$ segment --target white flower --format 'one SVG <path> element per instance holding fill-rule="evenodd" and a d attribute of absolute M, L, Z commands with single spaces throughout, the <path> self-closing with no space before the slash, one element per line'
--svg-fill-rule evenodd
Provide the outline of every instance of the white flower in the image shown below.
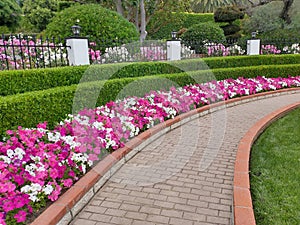
<path fill-rule="evenodd" d="M 52 186 L 53 185 L 47 185 L 43 187 L 43 191 L 46 195 L 50 195 L 53 191 L 54 190 Z"/>
<path fill-rule="evenodd" d="M 14 151 L 10 149 L 8 149 L 7 152 L 7 156 L 12 159 L 14 156 Z"/>

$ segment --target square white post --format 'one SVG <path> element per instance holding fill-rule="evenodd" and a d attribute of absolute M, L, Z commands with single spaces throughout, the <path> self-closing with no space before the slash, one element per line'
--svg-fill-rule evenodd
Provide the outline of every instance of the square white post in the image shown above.
<path fill-rule="evenodd" d="M 72 37 L 67 39 L 66 40 L 66 45 L 71 47 L 67 47 L 69 65 L 75 65 L 73 66 L 82 65 L 88 65 L 90 64 L 89 60 L 88 43 L 88 38 Z"/>
<path fill-rule="evenodd" d="M 259 55 L 260 53 L 260 39 L 250 39 L 252 40 L 247 40 L 247 55 Z"/>
<path fill-rule="evenodd" d="M 179 40 L 168 40 L 167 43 L 167 60 L 181 60 L 181 41 Z"/>

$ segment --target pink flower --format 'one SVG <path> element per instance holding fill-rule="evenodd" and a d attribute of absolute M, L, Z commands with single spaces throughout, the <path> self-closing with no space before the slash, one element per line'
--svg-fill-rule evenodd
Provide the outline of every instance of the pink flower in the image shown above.
<path fill-rule="evenodd" d="M 18 223 L 25 222 L 26 218 L 27 212 L 23 211 L 25 210 L 20 210 L 16 215 L 15 213 L 14 217 L 17 221 Z"/>
<path fill-rule="evenodd" d="M 62 181 L 65 187 L 69 187 L 68 188 L 72 186 L 73 182 L 72 179 L 68 178 L 68 179 Z"/>

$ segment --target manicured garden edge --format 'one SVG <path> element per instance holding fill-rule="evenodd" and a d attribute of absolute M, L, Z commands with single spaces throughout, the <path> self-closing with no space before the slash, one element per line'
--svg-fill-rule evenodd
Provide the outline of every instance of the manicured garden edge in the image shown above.
<path fill-rule="evenodd" d="M 269 65 L 299 64 L 300 60 L 300 54 L 288 54 L 286 55 L 269 55 L 247 56 L 232 56 L 222 57 L 200 58 L 175 61 L 160 61 L 148 62 L 126 63 L 108 64 L 85 66 L 73 66 L 52 68 L 48 68 L 25 70 L 18 70 L 0 71 L 0 82 L 2 85 L 0 88 L 0 96 L 5 96 L 41 90 L 58 87 L 68 86 L 84 82 L 133 77 L 138 77 L 167 74 L 171 74 L 192 71 L 242 67 L 265 66 Z M 84 75 L 84 79 L 82 80 L 83 75 Z"/>
<path fill-rule="evenodd" d="M 271 124 L 275 121 L 289 113 L 291 111 L 299 107 L 300 107 L 300 102 L 298 102 L 284 107 L 277 110 L 271 113 L 260 120 L 254 125 L 250 128 L 240 141 L 238 147 L 235 163 L 234 175 L 233 198 L 234 225 L 256 225 L 251 196 L 250 187 L 249 171 L 250 153 L 253 144 L 263 131 Z"/>
<path fill-rule="evenodd" d="M 106 157 L 101 161 L 76 183 L 55 202 L 46 209 L 31 225 L 36 225 L 43 224 L 47 225 L 62 224 L 66 224 L 71 221 L 88 202 L 93 196 L 105 183 L 119 168 L 147 145 L 162 135 L 175 128 L 189 121 L 218 110 L 247 102 L 269 97 L 292 93 L 300 92 L 300 88 L 292 88 L 288 89 L 284 89 L 270 92 L 265 92 L 249 96 L 247 96 L 231 99 L 224 102 L 220 102 L 205 106 L 180 115 L 172 119 L 159 124 L 152 128 L 142 133 L 125 144 L 125 147 L 119 149 Z M 46 220 L 48 224 L 44 224 Z"/>
<path fill-rule="evenodd" d="M 151 91 L 162 90 L 166 90 L 175 84 L 181 87 L 191 84 L 200 83 L 204 83 L 213 80 L 235 79 L 240 77 L 253 78 L 263 75 L 268 78 L 273 77 L 280 77 L 299 76 L 300 72 L 300 64 L 293 64 L 289 65 L 256 66 L 248 67 L 226 68 L 219 69 L 194 71 L 189 73 L 169 74 L 164 74 L 149 76 L 115 79 L 104 81 L 97 81 L 82 83 L 75 85 L 59 87 L 9 96 L 0 97 L 0 137 L 8 130 L 15 130 L 20 126 L 29 128 L 34 127 L 40 122 L 47 121 L 49 129 L 53 129 L 56 124 L 65 118 L 67 114 L 75 113 L 84 108 L 88 108 L 103 105 L 110 101 L 114 101 L 127 85 L 134 82 L 139 82 L 139 85 L 135 85 L 135 88 L 131 90 L 130 95 L 140 97 L 146 93 Z M 99 96 L 94 105 L 90 106 L 90 97 L 95 96 L 95 92 Z M 76 102 L 74 105 L 74 98 Z"/>

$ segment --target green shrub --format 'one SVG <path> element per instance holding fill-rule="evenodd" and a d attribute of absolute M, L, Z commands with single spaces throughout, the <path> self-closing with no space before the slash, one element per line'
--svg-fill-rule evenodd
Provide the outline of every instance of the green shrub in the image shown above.
<path fill-rule="evenodd" d="M 132 95 L 141 96 L 145 93 L 151 90 L 166 89 L 175 84 L 182 86 L 194 83 L 205 82 L 214 79 L 220 80 L 228 78 L 249 77 L 254 77 L 263 75 L 267 77 L 290 76 L 295 76 L 300 74 L 300 64 L 293 65 L 276 65 L 260 66 L 219 69 L 194 71 L 189 73 L 164 74 L 139 78 L 129 78 L 115 79 L 106 81 L 90 82 L 77 85 L 73 85 L 65 87 L 59 87 L 51 89 L 20 94 L 4 97 L 0 97 L 0 134 L 4 134 L 7 129 L 15 129 L 19 126 L 28 127 L 34 127 L 40 122 L 48 121 L 50 128 L 65 118 L 67 114 L 74 112 L 86 107 L 95 107 L 106 103 L 117 98 L 127 96 L 124 94 L 120 96 L 119 94 L 125 87 L 133 82 L 134 88 L 130 89 Z M 95 96 L 96 92 L 98 97 L 95 104 L 90 103 L 91 96 Z M 76 106 L 74 110 L 74 99 Z"/>
<path fill-rule="evenodd" d="M 8 0 L 1 0 L 0 3 L 0 14 L 1 18 L 0 22 L 0 26 L 6 26 L 13 29 L 17 27 L 21 19 L 21 16 L 22 12 L 20 7 L 16 1 Z"/>
<path fill-rule="evenodd" d="M 183 28 L 188 28 L 196 24 L 206 22 L 214 22 L 213 13 L 174 13 L 174 16 L 173 16 L 166 21 L 162 21 L 161 18 L 160 14 L 164 12 L 157 12 L 151 19 L 147 26 L 148 38 L 149 39 L 159 40 L 164 39 L 169 39 L 171 36 L 171 32 L 174 31 L 178 31 L 182 29 Z"/>
<path fill-rule="evenodd" d="M 116 12 L 106 9 L 102 7 L 98 4 L 86 4 L 82 5 L 75 5 L 68 8 L 62 11 L 57 13 L 56 15 L 48 25 L 44 33 L 48 36 L 59 36 L 64 38 L 72 36 L 71 28 L 75 23 L 78 19 L 81 27 L 81 36 L 88 36 L 92 40 L 97 39 L 104 40 L 108 46 L 118 40 L 137 40 L 139 36 L 138 32 L 134 25 L 128 21 Z"/>
<path fill-rule="evenodd" d="M 279 16 L 282 10 L 283 6 L 283 2 L 279 1 L 273 1 L 273 2 L 257 7 L 253 12 L 252 16 L 248 19 L 244 21 L 244 23 L 243 27 L 247 33 L 250 33 L 254 31 L 258 31 L 261 33 L 270 31 L 282 28 L 285 23 L 284 22 Z"/>
<path fill-rule="evenodd" d="M 58 11 L 61 11 L 76 4 L 75 2 L 69 1 L 59 1 L 58 4 Z"/>
<path fill-rule="evenodd" d="M 46 0 L 48 1 L 42 0 L 24 0 L 22 9 L 27 20 L 33 25 L 40 31 L 44 30 L 55 14 L 57 10 L 58 2 L 57 0 Z"/>
<path fill-rule="evenodd" d="M 208 23 L 203 23 L 197 24 L 191 27 L 181 36 L 183 40 L 183 41 L 187 46 L 191 46 L 191 48 L 196 50 L 196 53 L 204 53 L 203 47 L 206 42 L 212 41 L 217 43 L 221 43 L 225 40 L 225 36 L 223 31 L 217 24 L 210 22 L 206 22 Z"/>
<path fill-rule="evenodd" d="M 110 64 L 87 66 L 68 67 L 26 70 L 0 71 L 0 96 L 4 96 L 27 92 L 52 88 L 60 86 L 67 86 L 83 82 L 130 77 L 139 77 L 153 75 L 177 73 L 183 71 L 193 71 L 200 70 L 221 68 L 242 67 L 260 65 L 293 64 L 300 63 L 300 54 L 294 55 L 272 55 L 250 56 L 239 56 L 215 57 L 200 59 L 194 59 L 171 62 L 148 62 L 132 63 Z"/>
<path fill-rule="evenodd" d="M 215 22 L 226 22 L 231 23 L 236 20 L 239 19 L 243 19 L 245 13 L 239 8 L 236 6 L 224 6 L 226 7 L 221 7 L 217 9 L 214 13 L 214 18 Z"/>

